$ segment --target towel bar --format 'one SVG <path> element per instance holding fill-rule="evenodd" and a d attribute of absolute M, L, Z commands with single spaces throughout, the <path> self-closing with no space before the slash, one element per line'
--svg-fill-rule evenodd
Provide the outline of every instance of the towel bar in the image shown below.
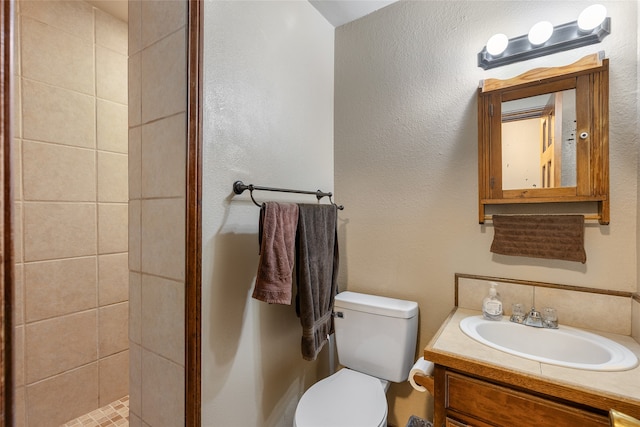
<path fill-rule="evenodd" d="M 601 216 L 597 214 L 585 214 L 584 217 L 585 221 L 599 221 L 601 218 Z M 484 217 L 484 221 L 492 221 L 493 219 L 493 215 L 485 215 Z M 556 214 L 559 215 L 563 215 L 561 214 Z M 552 215 L 554 214 L 550 214 L 550 216 Z"/>
<path fill-rule="evenodd" d="M 252 201 L 259 207 L 261 206 L 253 197 L 253 190 L 293 193 L 315 195 L 318 201 L 324 197 L 328 197 L 331 204 L 335 206 L 340 210 L 344 210 L 344 206 L 335 204 L 332 199 L 332 192 L 322 192 L 321 190 L 313 191 L 298 190 L 257 186 L 252 184 L 246 185 L 241 181 L 239 180 L 234 182 L 233 187 L 234 194 L 242 194 L 245 190 L 249 190 Z"/>

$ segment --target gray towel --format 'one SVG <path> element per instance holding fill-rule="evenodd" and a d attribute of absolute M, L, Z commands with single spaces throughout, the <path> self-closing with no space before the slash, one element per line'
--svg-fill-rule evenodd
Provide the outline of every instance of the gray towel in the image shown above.
<path fill-rule="evenodd" d="M 332 310 L 337 289 L 338 261 L 337 220 L 337 209 L 335 205 L 300 204 L 296 242 L 296 269 L 297 285 L 296 308 L 302 327 L 302 338 L 301 347 L 303 358 L 307 360 L 315 360 L 318 354 L 326 342 L 328 334 L 333 332 Z"/>

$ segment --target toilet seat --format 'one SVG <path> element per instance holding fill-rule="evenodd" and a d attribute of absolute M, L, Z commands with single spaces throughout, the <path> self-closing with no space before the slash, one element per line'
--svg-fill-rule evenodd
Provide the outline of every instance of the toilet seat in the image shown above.
<path fill-rule="evenodd" d="M 386 426 L 387 410 L 387 403 L 384 389 L 380 380 L 371 376 L 345 368 L 336 373 L 316 383 L 304 393 L 297 406 L 294 421 L 294 427 L 375 427 Z"/>

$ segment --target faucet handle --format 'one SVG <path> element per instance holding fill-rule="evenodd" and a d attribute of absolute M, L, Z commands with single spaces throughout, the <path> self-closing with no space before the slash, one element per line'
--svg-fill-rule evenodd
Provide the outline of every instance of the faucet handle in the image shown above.
<path fill-rule="evenodd" d="M 541 315 L 544 328 L 548 328 L 557 329 L 558 327 L 558 318 L 556 309 L 551 307 L 546 307 L 542 309 Z"/>
<path fill-rule="evenodd" d="M 510 317 L 510 321 L 516 323 L 521 324 L 523 323 L 526 316 L 526 311 L 525 313 L 523 304 L 519 303 L 514 303 L 512 306 L 512 313 Z"/>

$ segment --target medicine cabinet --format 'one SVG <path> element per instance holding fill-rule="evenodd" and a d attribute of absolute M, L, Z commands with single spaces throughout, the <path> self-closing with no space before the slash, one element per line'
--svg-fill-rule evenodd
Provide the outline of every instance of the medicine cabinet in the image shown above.
<path fill-rule="evenodd" d="M 604 59 L 602 52 L 585 57 L 573 64 L 561 67 L 535 69 L 508 80 L 489 79 L 483 80 L 478 90 L 479 208 L 479 222 L 484 223 L 490 216 L 485 215 L 485 207 L 489 205 L 538 203 L 597 202 L 598 214 L 591 219 L 598 219 L 600 224 L 608 224 L 610 213 L 609 196 L 608 89 L 608 59 Z"/>

